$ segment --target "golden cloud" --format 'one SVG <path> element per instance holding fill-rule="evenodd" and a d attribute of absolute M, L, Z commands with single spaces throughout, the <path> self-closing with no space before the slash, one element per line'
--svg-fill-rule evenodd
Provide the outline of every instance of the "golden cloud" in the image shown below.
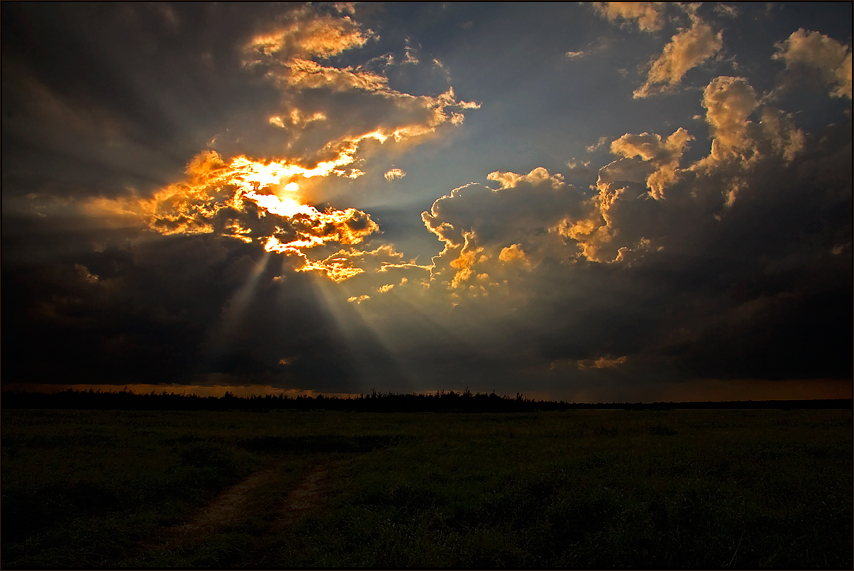
<path fill-rule="evenodd" d="M 663 198 L 665 188 L 677 182 L 679 178 L 679 161 L 688 142 L 694 138 L 684 128 L 680 128 L 663 141 L 660 135 L 647 133 L 636 135 L 626 134 L 611 143 L 611 153 L 628 158 L 637 157 L 655 166 L 656 170 L 645 179 L 651 195 L 657 199 Z"/>
<path fill-rule="evenodd" d="M 245 65 L 256 65 L 272 59 L 290 59 L 301 56 L 314 56 L 322 58 L 328 58 L 349 49 L 362 46 L 375 35 L 371 30 L 362 31 L 358 24 L 348 16 L 338 17 L 316 13 L 308 6 L 304 6 L 284 16 L 283 21 L 268 32 L 254 36 L 243 49 L 247 57 Z"/>
<path fill-rule="evenodd" d="M 128 218 L 161 234 L 208 234 L 226 237 L 262 247 L 265 251 L 300 258 L 303 264 L 296 271 L 319 271 L 334 281 L 344 281 L 366 271 L 383 272 L 398 269 L 423 271 L 429 267 L 405 261 L 397 252 L 382 248 L 369 252 L 340 250 L 330 255 L 330 245 L 357 246 L 380 229 L 367 213 L 354 208 L 320 210 L 308 202 L 306 179 L 331 177 L 356 178 L 365 173 L 354 167 L 361 146 L 367 141 L 384 143 L 391 139 L 398 143 L 436 132 L 440 124 L 462 124 L 464 110 L 479 108 L 479 103 L 458 101 L 451 86 L 437 96 L 417 96 L 390 89 L 387 78 L 362 66 L 338 68 L 327 62 L 330 57 L 366 44 L 375 35 L 348 17 L 353 12 L 345 6 L 334 7 L 339 15 L 317 13 L 310 5 L 290 10 L 244 46 L 243 65 L 266 70 L 266 77 L 281 89 L 283 109 L 265 119 L 265 124 L 287 130 L 295 140 L 310 129 L 312 140 L 302 158 L 260 159 L 241 154 L 227 159 L 212 149 L 200 152 L 188 163 L 183 180 L 163 187 L 149 198 L 89 199 L 83 209 L 113 220 Z M 339 120 L 340 104 L 324 97 L 346 91 L 374 102 L 369 118 Z M 397 168 L 385 173 L 386 180 L 400 179 L 407 173 Z M 313 91 L 311 99 L 300 99 L 304 91 Z"/>
<path fill-rule="evenodd" d="M 388 171 L 384 174 L 384 178 L 388 181 L 398 180 L 406 176 L 406 173 L 400 169 L 394 168 Z"/>
<path fill-rule="evenodd" d="M 650 32 L 660 30 L 664 24 L 663 14 L 665 7 L 664 2 L 594 2 L 593 5 L 596 11 L 610 21 L 623 20 L 635 22 L 640 30 Z"/>
<path fill-rule="evenodd" d="M 510 246 L 503 248 L 499 254 L 499 260 L 506 263 L 510 263 L 516 261 L 520 262 L 527 267 L 531 265 L 530 261 L 525 253 L 521 248 L 519 244 L 513 244 Z"/>
<path fill-rule="evenodd" d="M 709 161 L 720 162 L 729 157 L 738 155 L 738 151 L 747 149 L 754 143 L 749 135 L 749 115 L 759 106 L 755 92 L 745 78 L 721 76 L 713 79 L 705 89 L 702 104 L 707 110 L 706 120 L 710 127 L 710 135 L 714 136 Z"/>
<path fill-rule="evenodd" d="M 777 60 L 783 60 L 786 64 L 787 69 L 800 65 L 811 67 L 818 70 L 823 81 L 832 86 L 831 96 L 852 98 L 852 53 L 850 47 L 818 32 L 805 30 L 801 28 L 795 32 L 784 42 L 777 45 L 777 51 L 771 58 Z"/>
<path fill-rule="evenodd" d="M 602 357 L 598 359 L 589 359 L 576 361 L 576 365 L 579 370 L 583 370 L 593 368 L 597 369 L 610 368 L 615 368 L 623 364 L 628 360 L 627 355 L 615 358 L 609 357 Z"/>
<path fill-rule="evenodd" d="M 326 274 L 329 278 L 337 283 L 354 277 L 365 272 L 369 272 L 373 274 L 385 272 L 396 269 L 416 268 L 422 271 L 430 268 L 423 266 L 419 266 L 412 261 L 408 263 L 404 262 L 402 253 L 397 252 L 392 245 L 385 244 L 380 246 L 374 250 L 358 250 L 351 248 L 347 250 L 342 249 L 322 260 L 309 260 L 303 253 L 304 265 L 296 271 L 319 271 Z"/>
<path fill-rule="evenodd" d="M 311 168 L 284 161 L 255 161 L 241 155 L 227 162 L 215 151 L 202 151 L 190 162 L 186 170 L 187 178 L 184 182 L 170 185 L 155 194 L 152 199 L 139 201 L 137 210 L 147 215 L 149 228 L 162 234 L 189 234 L 212 233 L 241 240 L 247 243 L 257 242 L 268 252 L 299 256 L 305 261 L 300 271 L 323 269 L 334 282 L 345 279 L 362 271 L 342 263 L 333 256 L 320 261 L 310 261 L 305 254 L 306 250 L 330 243 L 353 245 L 363 242 L 366 237 L 378 231 L 378 227 L 368 214 L 353 208 L 320 211 L 311 205 L 300 202 L 298 180 L 338 173 L 334 167 L 352 159 L 346 155 Z"/>
<path fill-rule="evenodd" d="M 573 248 L 568 248 L 558 230 L 561 221 L 568 217 L 583 218 L 584 197 L 559 174 L 551 175 L 546 168 L 538 167 L 526 174 L 498 171 L 489 174 L 487 178 L 498 183 L 499 188 L 494 189 L 473 183 L 453 190 L 449 195 L 436 200 L 429 211 L 421 214 L 425 226 L 445 244 L 443 250 L 432 259 L 431 283 L 443 284 L 452 294 L 485 295 L 496 288 L 507 289 L 507 284 L 519 278 L 520 273 L 536 268 L 547 255 L 563 260 L 573 258 Z"/>
<path fill-rule="evenodd" d="M 682 30 L 671 38 L 671 40 L 665 47 L 662 54 L 652 63 L 646 81 L 634 93 L 634 98 L 644 98 L 660 92 L 671 90 L 680 83 L 683 76 L 691 69 L 700 65 L 719 51 L 723 47 L 722 32 L 714 33 L 710 26 L 706 25 L 698 18 L 692 15 L 693 26 L 689 29 Z M 655 87 L 663 84 L 665 87 Z"/>

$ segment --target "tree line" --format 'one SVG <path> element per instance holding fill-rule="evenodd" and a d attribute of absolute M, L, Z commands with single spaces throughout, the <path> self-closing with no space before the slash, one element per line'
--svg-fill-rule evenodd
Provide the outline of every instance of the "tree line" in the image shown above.
<path fill-rule="evenodd" d="M 490 393 L 473 393 L 467 389 L 460 392 L 439 390 L 434 393 L 401 393 L 372 391 L 368 393 L 350 397 L 297 395 L 291 396 L 284 392 L 274 395 L 235 396 L 230 391 L 219 397 L 165 392 L 136 393 L 126 388 L 120 391 L 79 390 L 70 389 L 50 393 L 31 391 L 1 391 L 0 405 L 4 409 L 88 409 L 111 410 L 251 410 L 262 411 L 277 410 L 300 411 L 324 410 L 358 412 L 530 412 L 556 410 L 591 409 L 657 410 L 690 409 L 852 409 L 852 399 L 780 400 L 757 401 L 618 403 L 581 403 L 561 401 L 533 400 L 518 392 L 515 397 Z"/>

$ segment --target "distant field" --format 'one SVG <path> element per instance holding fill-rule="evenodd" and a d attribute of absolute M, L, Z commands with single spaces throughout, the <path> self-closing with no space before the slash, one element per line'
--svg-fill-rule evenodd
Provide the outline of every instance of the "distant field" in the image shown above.
<path fill-rule="evenodd" d="M 803 568 L 852 568 L 852 473 L 852 414 L 850 410 L 766 410 L 576 411 L 508 414 L 288 412 L 156 412 L 41 410 L 3 410 L 2 423 L 2 568 L 231 567 L 352 567 Z"/>

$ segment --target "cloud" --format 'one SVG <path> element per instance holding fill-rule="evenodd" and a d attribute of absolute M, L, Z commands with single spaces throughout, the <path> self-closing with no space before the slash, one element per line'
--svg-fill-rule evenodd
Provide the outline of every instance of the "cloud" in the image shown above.
<path fill-rule="evenodd" d="M 597 369 L 610 368 L 615 368 L 623 364 L 627 361 L 627 356 L 613 358 L 611 357 L 601 357 L 597 359 L 588 359 L 576 361 L 576 365 L 579 370 L 583 370 L 593 368 Z"/>
<path fill-rule="evenodd" d="M 665 22 L 663 14 L 665 10 L 665 3 L 661 2 L 593 2 L 594 9 L 602 16 L 613 22 L 619 20 L 635 23 L 641 31 L 652 32 L 660 30 Z"/>
<path fill-rule="evenodd" d="M 29 65 L 7 82 L 9 46 L 22 45 L 29 28 L 4 37 L 3 285 L 10 300 L 4 323 L 11 332 L 4 372 L 17 379 L 48 378 L 79 382 L 230 382 L 358 393 L 367 385 L 394 391 L 436 388 L 437 379 L 465 379 L 475 390 L 519 390 L 519 383 L 560 394 L 639 395 L 652 380 L 851 377 L 851 118 L 827 117 L 840 106 L 825 97 L 791 108 L 762 95 L 774 79 L 743 51 L 737 54 L 747 77 L 718 77 L 669 101 L 617 103 L 600 89 L 595 103 L 613 105 L 602 112 L 579 97 L 569 106 L 585 119 L 570 131 L 557 127 L 571 117 L 554 108 L 537 110 L 509 130 L 491 121 L 409 159 L 435 166 L 430 184 L 378 185 L 369 183 L 401 161 L 398 153 L 453 131 L 477 104 L 460 100 L 426 48 L 406 64 L 404 40 L 390 36 L 377 16 L 342 5 L 174 5 L 179 32 L 168 41 L 144 33 L 113 44 L 121 57 L 85 58 L 79 67 L 69 58 L 16 56 Z M 513 102 L 478 57 L 485 49 L 454 60 L 454 74 L 483 79 L 484 107 L 507 110 Z M 602 4 L 603 17 L 646 31 L 664 30 L 667 4 L 614 9 Z M 823 92 L 841 88 L 813 59 L 790 64 L 785 77 L 810 73 Z M 617 67 L 643 55 L 634 40 L 655 41 L 635 34 L 612 46 Z M 549 154 L 522 156 L 497 144 L 520 135 Z M 432 205 L 417 224 L 420 209 L 381 210 L 381 199 Z M 612 133 L 591 146 L 589 160 L 567 160 L 580 139 L 595 143 L 596 133 Z M 215 47 L 190 22 L 218 22 Z M 569 90 L 533 69 L 530 85 Z M 479 151 L 468 136 L 490 140 L 490 156 L 458 154 Z M 675 66 L 649 92 L 670 89 Z M 706 124 L 688 122 L 700 103 Z M 5 7 L 17 14 L 39 15 L 20 4 Z M 555 36 L 558 56 L 573 47 Z M 592 88 L 580 75 L 572 93 Z M 497 66 L 514 65 L 513 61 L 492 57 Z M 434 257 L 426 265 L 409 253 Z M 49 70 L 74 70 L 60 78 Z M 3 25 L 15 33 L 15 18 Z"/>
<path fill-rule="evenodd" d="M 552 176 L 545 168 L 539 167 L 524 175 L 501 171 L 490 173 L 487 178 L 500 184 L 497 190 L 473 183 L 453 190 L 449 195 L 436 200 L 429 211 L 421 214 L 425 224 L 444 244 L 444 250 L 432 260 L 431 280 L 450 289 L 482 295 L 491 289 L 500 288 L 504 279 L 512 279 L 519 267 L 528 268 L 536 265 L 556 247 L 563 249 L 562 239 L 557 232 L 557 225 L 567 216 L 580 216 L 583 206 L 584 196 L 558 174 Z M 516 260 L 525 261 L 521 265 L 510 263 Z"/>
<path fill-rule="evenodd" d="M 388 171 L 384 174 L 384 178 L 388 181 L 392 181 L 401 179 L 406 176 L 406 173 L 400 169 L 394 168 Z"/>
<path fill-rule="evenodd" d="M 720 51 L 723 47 L 722 32 L 715 34 L 711 27 L 692 15 L 692 27 L 688 29 L 680 29 L 679 33 L 673 36 L 659 57 L 652 62 L 646 81 L 634 92 L 634 98 L 643 98 L 660 93 L 672 92 L 681 81 L 684 75 L 691 69 L 700 65 Z"/>
<path fill-rule="evenodd" d="M 314 181 L 332 176 L 353 180 L 365 172 L 353 167 L 362 146 L 369 141 L 381 144 L 391 141 L 400 143 L 432 133 L 443 123 L 462 124 L 464 110 L 478 108 L 479 104 L 457 100 L 451 86 L 437 96 L 413 95 L 391 89 L 385 76 L 357 66 L 337 67 L 328 63 L 331 57 L 361 47 L 376 36 L 347 16 L 317 12 L 308 5 L 285 12 L 243 46 L 242 63 L 247 69 L 258 70 L 282 92 L 281 111 L 266 122 L 291 140 L 270 158 L 256 159 L 244 154 L 225 155 L 213 150 L 200 151 L 186 166 L 184 180 L 165 185 L 148 198 L 136 196 L 89 199 L 84 206 L 88 211 L 139 220 L 161 235 L 210 235 L 231 238 L 266 251 L 293 257 L 296 271 L 318 270 L 335 282 L 345 281 L 365 271 L 354 263 L 358 256 L 371 254 L 329 250 L 333 246 L 357 246 L 380 229 L 367 213 L 354 208 L 317 208 L 311 204 L 312 195 L 323 186 Z M 407 173 L 394 168 L 384 175 L 389 181 L 401 178 Z M 296 143 L 301 153 L 288 151 Z"/>
<path fill-rule="evenodd" d="M 710 128 L 710 134 L 713 138 L 710 159 L 719 162 L 730 156 L 736 155 L 741 151 L 749 150 L 753 142 L 749 134 L 750 123 L 748 118 L 758 106 L 756 92 L 745 78 L 721 76 L 713 79 L 704 89 L 702 104 L 706 109 L 706 120 Z"/>
<path fill-rule="evenodd" d="M 336 17 L 329 14 L 318 14 L 307 5 L 280 16 L 280 22 L 275 23 L 269 31 L 254 36 L 244 49 L 247 58 L 244 65 L 253 66 L 272 60 L 288 60 L 301 57 L 319 57 L 325 59 L 338 54 L 346 50 L 363 46 L 375 34 L 370 30 L 362 30 L 359 25 L 348 16 Z"/>
<path fill-rule="evenodd" d="M 530 261 L 524 251 L 520 248 L 519 244 L 514 244 L 502 249 L 499 255 L 499 260 L 506 263 L 518 262 L 530 268 Z"/>
<path fill-rule="evenodd" d="M 589 178 L 593 175 L 594 171 L 590 167 L 592 161 L 582 161 L 574 159 L 567 162 L 567 174 L 578 177 Z"/>
<path fill-rule="evenodd" d="M 652 165 L 656 168 L 646 179 L 646 184 L 652 196 L 658 199 L 663 198 L 665 188 L 675 183 L 679 177 L 679 161 L 688 142 L 693 138 L 684 128 L 679 128 L 664 141 L 659 135 L 646 133 L 639 135 L 633 135 L 627 134 L 612 142 L 611 147 L 611 153 L 628 158 L 638 157 L 647 163 Z"/>
<path fill-rule="evenodd" d="M 601 136 L 597 141 L 597 142 L 586 147 L 587 152 L 594 152 L 607 144 L 609 140 L 609 138 L 605 136 Z"/>
<path fill-rule="evenodd" d="M 799 69 L 808 68 L 817 70 L 821 81 L 831 87 L 830 95 L 834 97 L 843 97 L 852 98 L 852 54 L 850 46 L 845 45 L 821 33 L 801 28 L 791 34 L 787 40 L 778 44 L 772 59 L 785 61 L 786 69 L 796 73 Z"/>
<path fill-rule="evenodd" d="M 589 53 L 582 51 L 569 51 L 564 55 L 569 59 L 578 59 L 586 56 Z"/>
<path fill-rule="evenodd" d="M 737 7 L 730 5 L 722 3 L 716 3 L 714 7 L 714 11 L 725 16 L 733 18 L 737 18 L 739 15 L 739 11 Z"/>
<path fill-rule="evenodd" d="M 263 71 L 266 79 L 276 85 L 282 95 L 282 108 L 280 113 L 269 118 L 269 123 L 286 129 L 285 117 L 290 117 L 290 135 L 299 137 L 308 122 L 322 120 L 327 127 L 327 139 L 314 158 L 318 160 L 331 153 L 355 153 L 367 137 L 383 142 L 389 139 L 400 142 L 433 133 L 442 124 L 460 125 L 464 120 L 463 111 L 480 107 L 476 102 L 456 101 L 452 85 L 437 96 L 413 95 L 391 88 L 384 72 L 369 70 L 367 65 L 338 67 L 329 63 L 329 57 L 362 47 L 377 36 L 369 29 L 364 29 L 348 16 L 339 17 L 317 13 L 308 5 L 287 14 L 267 32 L 254 36 L 243 49 L 243 65 L 249 69 Z M 411 57 L 411 47 L 406 43 L 407 58 L 400 64 L 417 65 L 417 59 Z M 346 94 L 350 101 L 341 105 L 341 94 Z M 384 69 L 393 64 L 391 59 L 385 59 Z M 315 141 L 322 131 L 315 128 Z"/>
<path fill-rule="evenodd" d="M 379 229 L 365 212 L 354 209 L 320 211 L 295 199 L 291 191 L 285 190 L 287 180 L 329 175 L 345 158 L 323 164 L 311 169 L 279 161 L 261 162 L 239 157 L 227 162 L 215 151 L 202 151 L 187 166 L 188 180 L 163 188 L 152 199 L 139 201 L 139 208 L 149 216 L 149 228 L 162 234 L 206 234 L 215 233 L 257 243 L 269 252 L 303 255 L 303 250 L 332 242 L 343 244 L 358 244 L 368 235 Z"/>

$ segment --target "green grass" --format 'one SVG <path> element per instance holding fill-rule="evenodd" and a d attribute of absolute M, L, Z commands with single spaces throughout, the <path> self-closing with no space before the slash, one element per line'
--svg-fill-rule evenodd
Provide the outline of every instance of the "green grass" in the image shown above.
<path fill-rule="evenodd" d="M 515 414 L 431 414 L 55 411 L 4 411 L 2 419 L 2 567 L 342 567 L 811 568 L 852 568 L 852 411 L 769 410 L 579 411 Z M 140 550 L 159 528 L 176 523 L 226 487 L 275 462 L 282 470 L 276 483 L 253 491 L 249 518 L 194 546 L 168 551 Z M 331 471 L 329 499 L 324 507 L 274 535 L 269 528 L 283 499 L 317 458 L 346 460 Z"/>

